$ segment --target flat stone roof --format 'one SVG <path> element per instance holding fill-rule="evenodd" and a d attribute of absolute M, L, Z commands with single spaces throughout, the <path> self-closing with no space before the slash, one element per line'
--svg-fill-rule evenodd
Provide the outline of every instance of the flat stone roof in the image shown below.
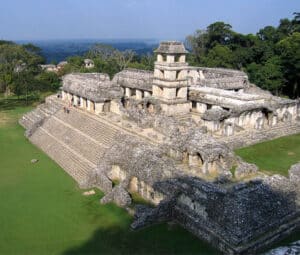
<path fill-rule="evenodd" d="M 152 91 L 153 77 L 154 79 L 153 71 L 149 71 L 136 69 L 128 68 L 116 74 L 113 79 L 113 82 L 123 87 L 133 88 L 138 89 L 149 91 Z"/>
<path fill-rule="evenodd" d="M 185 48 L 184 44 L 182 42 L 176 41 L 163 41 L 165 42 L 161 42 L 159 46 L 156 50 L 154 50 L 155 53 L 170 54 L 187 54 L 188 52 Z"/>
<path fill-rule="evenodd" d="M 120 98 L 122 95 L 121 89 L 118 85 L 111 82 L 108 74 L 98 73 L 71 73 L 73 74 L 68 74 L 63 77 L 63 85 L 62 90 L 66 91 L 73 94 L 86 98 L 95 102 L 101 102 L 115 98 Z"/>

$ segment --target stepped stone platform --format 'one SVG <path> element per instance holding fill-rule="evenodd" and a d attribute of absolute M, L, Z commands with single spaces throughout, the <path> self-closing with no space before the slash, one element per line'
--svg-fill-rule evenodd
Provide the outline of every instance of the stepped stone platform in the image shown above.
<path fill-rule="evenodd" d="M 300 196 L 295 191 L 294 177 L 277 179 L 272 177 L 247 183 L 230 183 L 214 182 L 213 176 L 206 176 L 206 172 L 199 172 L 199 162 L 204 165 L 202 169 L 209 167 L 218 169 L 219 163 L 213 164 L 208 160 L 221 159 L 224 167 L 230 168 L 231 161 L 239 164 L 234 158 L 229 148 L 237 148 L 277 137 L 300 132 L 300 122 L 291 122 L 281 123 L 267 130 L 240 131 L 233 136 L 210 138 L 200 130 L 192 129 L 184 135 L 170 125 L 161 127 L 163 131 L 158 137 L 152 128 L 138 128 L 129 120 L 119 120 L 112 114 L 97 115 L 76 107 L 71 107 L 69 113 L 64 112 L 65 102 L 54 96 L 50 96 L 45 103 L 23 116 L 19 123 L 26 128 L 26 134 L 30 141 L 41 149 L 63 168 L 82 188 L 98 187 L 106 193 L 101 202 L 113 201 L 122 206 L 127 206 L 131 199 L 128 192 L 137 192 L 157 206 L 153 209 L 137 207 L 135 220 L 132 225 L 133 230 L 150 224 L 163 221 L 174 221 L 190 231 L 200 238 L 212 243 L 226 254 L 250 254 L 298 229 L 300 212 L 294 201 L 294 196 Z M 179 151 L 187 151 L 191 156 L 201 152 L 201 159 L 189 156 L 190 163 L 186 163 L 176 158 Z M 175 116 L 173 123 L 188 126 L 191 122 L 191 114 Z M 260 213 L 268 213 L 271 209 L 275 212 L 271 221 Z M 113 188 L 113 179 L 120 180 L 120 184 Z M 240 223 L 236 225 L 232 217 L 232 212 Z M 277 201 L 281 201 L 281 208 L 277 208 Z M 276 191 L 278 183 L 283 185 Z M 168 132 L 176 132 L 168 137 Z M 172 150 L 172 157 L 167 153 Z M 256 210 L 259 203 L 260 209 Z M 198 151 L 192 151 L 196 147 Z M 259 201 L 265 201 L 261 205 Z M 254 236 L 260 236 L 257 240 Z"/>
<path fill-rule="evenodd" d="M 216 138 L 219 141 L 225 143 L 229 148 L 234 149 L 245 147 L 256 144 L 261 142 L 270 140 L 281 137 L 295 134 L 300 133 L 300 122 L 298 121 L 299 122 L 281 123 L 273 127 L 267 129 L 257 130 L 252 130 L 242 131 L 232 136 L 224 137 L 224 136 Z"/>
<path fill-rule="evenodd" d="M 123 70 L 110 79 L 108 74 L 98 73 L 71 73 L 62 77 L 61 93 L 48 97 L 43 105 L 23 116 L 19 123 L 26 128 L 25 135 L 59 164 L 79 183 L 80 187 L 97 187 L 105 192 L 105 196 L 101 199 L 101 203 L 114 202 L 123 207 L 127 207 L 133 202 L 130 194 L 137 193 L 156 207 L 136 207 L 135 217 L 131 227 L 135 229 L 162 221 L 175 221 L 200 238 L 207 241 L 225 254 L 252 254 L 300 229 L 300 164 L 292 166 L 287 177 L 274 175 L 268 176 L 259 172 L 257 166 L 245 162 L 234 153 L 233 149 L 291 134 L 300 132 L 300 101 L 277 97 L 249 82 L 247 74 L 241 71 L 216 68 L 190 67 L 186 60 L 187 52 L 182 42 L 169 41 L 162 42 L 155 51 L 157 57 L 153 73 L 134 69 Z M 232 173 L 234 166 L 237 170 Z"/>
<path fill-rule="evenodd" d="M 28 134 L 31 142 L 39 147 L 55 161 L 72 177 L 76 180 L 81 187 L 85 187 L 89 177 L 101 159 L 106 149 L 118 141 L 115 140 L 116 135 L 121 132 L 119 129 L 98 119 L 92 118 L 80 110 L 73 108 L 67 113 L 62 109 L 63 105 L 54 103 L 54 98 L 34 110 L 28 113 L 20 120 L 20 124 L 28 130 L 34 129 L 34 132 Z M 42 125 L 34 126 L 42 120 Z"/>

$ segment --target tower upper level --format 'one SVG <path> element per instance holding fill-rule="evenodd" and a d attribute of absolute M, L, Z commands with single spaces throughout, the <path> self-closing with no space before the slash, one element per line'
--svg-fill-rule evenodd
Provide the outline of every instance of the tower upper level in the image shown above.
<path fill-rule="evenodd" d="M 182 42 L 174 41 L 164 41 L 166 42 L 161 42 L 158 48 L 154 51 L 157 55 L 157 63 L 185 63 L 186 61 L 186 55 L 188 52 L 185 48 L 183 43 Z"/>

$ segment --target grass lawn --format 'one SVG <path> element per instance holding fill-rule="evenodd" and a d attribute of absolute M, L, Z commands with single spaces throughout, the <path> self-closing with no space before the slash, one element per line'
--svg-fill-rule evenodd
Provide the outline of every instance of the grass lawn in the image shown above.
<path fill-rule="evenodd" d="M 300 134 L 298 134 L 280 138 L 274 140 L 261 143 L 248 147 L 239 149 L 235 151 L 238 155 L 242 157 L 246 162 L 254 163 L 263 171 L 269 172 L 273 174 L 275 173 L 280 174 L 287 176 L 290 166 L 300 161 Z"/>
<path fill-rule="evenodd" d="M 24 107 L 22 102 L 14 100 L 8 101 L 0 98 L 0 254 L 10 255 L 15 254 L 21 255 L 66 254 L 145 254 L 220 254 L 180 227 L 161 224 L 135 232 L 129 229 L 132 218 L 122 209 L 113 204 L 105 205 L 100 205 L 99 200 L 103 194 L 98 190 L 96 195 L 87 197 L 82 195 L 82 190 L 78 189 L 76 183 L 53 161 L 41 151 L 30 143 L 23 135 L 24 129 L 17 124 L 17 119 L 31 107 Z M 39 159 L 38 163 L 33 164 L 29 161 L 34 158 Z"/>

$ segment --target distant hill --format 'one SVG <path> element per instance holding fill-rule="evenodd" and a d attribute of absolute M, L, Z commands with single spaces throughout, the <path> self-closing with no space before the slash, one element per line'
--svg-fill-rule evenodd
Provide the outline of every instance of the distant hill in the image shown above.
<path fill-rule="evenodd" d="M 75 40 L 35 40 L 30 41 L 28 40 L 16 41 L 20 44 L 31 43 L 41 48 L 43 56 L 46 58 L 47 63 L 55 62 L 59 62 L 66 59 L 67 57 L 75 55 L 83 55 L 96 43 L 101 43 L 108 44 L 119 50 L 123 50 L 130 49 L 135 51 L 139 55 L 148 53 L 149 51 L 150 53 L 159 45 L 157 40 L 126 40 L 122 39 L 118 40 L 85 39 L 86 40 L 78 39 Z"/>

